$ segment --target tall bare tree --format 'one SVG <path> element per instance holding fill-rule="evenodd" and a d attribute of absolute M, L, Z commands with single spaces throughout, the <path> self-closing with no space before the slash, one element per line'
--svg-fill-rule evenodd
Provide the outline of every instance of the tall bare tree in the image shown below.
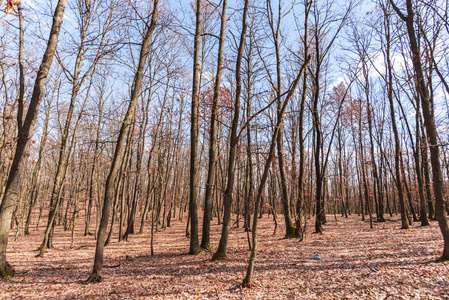
<path fill-rule="evenodd" d="M 198 230 L 198 216 L 197 199 L 198 193 L 197 189 L 198 181 L 197 166 L 198 154 L 197 156 L 198 148 L 198 137 L 199 133 L 198 118 L 198 99 L 200 86 L 199 82 L 200 76 L 200 66 L 199 62 L 200 48 L 200 40 L 202 28 L 202 0 L 196 0 L 196 28 L 194 40 L 194 50 L 192 94 L 191 109 L 191 122 L 190 137 L 191 141 L 190 152 L 190 191 L 189 208 L 190 230 L 190 247 L 189 254 L 198 254 L 201 250 L 199 243 Z"/>
<path fill-rule="evenodd" d="M 449 260 L 449 226 L 446 217 L 446 202 L 444 198 L 444 190 L 443 177 L 440 159 L 440 146 L 438 140 L 437 130 L 427 87 L 425 81 L 423 69 L 421 61 L 421 52 L 418 46 L 415 29 L 415 15 L 412 0 L 406 0 L 406 16 L 399 7 L 397 7 L 394 1 L 389 0 L 401 20 L 405 21 L 410 44 L 410 49 L 415 75 L 416 86 L 418 94 L 421 99 L 421 103 L 423 110 L 424 122 L 427 134 L 431 157 L 434 196 L 435 196 L 436 217 L 438 221 L 444 240 L 444 247 L 441 259 L 445 260 Z"/>
<path fill-rule="evenodd" d="M 234 105 L 234 115 L 232 120 L 231 131 L 229 141 L 229 147 L 227 185 L 224 195 L 224 210 L 222 230 L 221 236 L 218 248 L 212 258 L 213 260 L 226 257 L 226 251 L 228 240 L 231 216 L 232 200 L 235 176 L 235 163 L 237 146 L 239 138 L 237 133 L 240 113 L 240 102 L 242 88 L 241 71 L 242 60 L 246 37 L 247 27 L 247 17 L 249 6 L 249 0 L 245 0 L 242 19 L 242 31 L 240 37 L 236 65 L 236 91 Z"/>
<path fill-rule="evenodd" d="M 12 165 L 8 177 L 2 202 L 0 206 L 0 274 L 3 278 L 14 276 L 15 271 L 6 260 L 6 251 L 12 215 L 15 204 L 20 194 L 20 180 L 23 175 L 26 162 L 27 152 L 29 148 L 29 141 L 33 132 L 40 104 L 44 91 L 45 84 L 56 50 L 63 17 L 67 0 L 59 0 L 54 12 L 52 25 L 44 54 L 37 74 L 35 83 L 25 120 L 23 120 L 22 112 L 19 111 L 17 116 L 18 124 L 18 135 L 16 148 Z"/>
<path fill-rule="evenodd" d="M 217 68 L 215 80 L 211 113 L 210 135 L 209 144 L 209 163 L 206 187 L 204 208 L 203 227 L 201 247 L 202 248 L 210 251 L 210 224 L 213 192 L 215 187 L 215 181 L 217 165 L 217 136 L 218 132 L 217 128 L 218 124 L 217 116 L 223 68 L 224 48 L 226 29 L 226 24 L 227 18 L 226 14 L 227 8 L 227 0 L 223 0 L 223 7 L 221 13 L 221 21 L 219 41 L 217 64 Z"/>
<path fill-rule="evenodd" d="M 153 33 L 157 25 L 158 17 L 159 0 L 154 0 L 152 12 L 146 19 L 151 16 L 150 22 L 143 20 L 145 24 L 145 31 L 141 45 L 139 59 L 132 86 L 131 97 L 127 111 L 123 121 L 121 125 L 115 148 L 112 164 L 106 181 L 105 188 L 104 202 L 102 211 L 101 220 L 98 232 L 94 264 L 92 272 L 86 282 L 91 284 L 102 281 L 101 272 L 103 265 L 103 255 L 106 236 L 106 231 L 109 220 L 110 208 L 114 198 L 115 184 L 121 160 L 127 132 L 132 125 L 136 109 L 144 74 L 145 65 L 149 54 L 149 44 L 152 39 Z"/>
<path fill-rule="evenodd" d="M 262 176 L 258 187 L 255 205 L 252 228 L 252 247 L 249 261 L 246 274 L 242 284 L 245 286 L 252 286 L 252 279 L 257 251 L 257 235 L 258 213 L 259 213 L 262 196 L 269 173 L 270 168 L 275 156 L 275 149 L 277 141 L 277 135 L 279 134 L 284 115 L 289 102 L 311 58 L 309 55 L 305 60 L 299 71 L 297 76 L 293 82 L 283 103 L 279 115 L 282 118 L 278 118 L 273 135 L 272 135 L 267 159 L 265 163 Z"/>

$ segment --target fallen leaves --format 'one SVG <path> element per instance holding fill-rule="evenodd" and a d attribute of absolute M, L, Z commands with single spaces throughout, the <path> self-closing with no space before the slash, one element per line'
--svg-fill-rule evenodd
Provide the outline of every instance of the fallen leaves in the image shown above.
<path fill-rule="evenodd" d="M 11 242 L 8 248 L 8 259 L 18 272 L 12 280 L 0 281 L 0 298 L 42 299 L 55 297 L 69 299 L 78 298 L 141 299 L 198 299 L 346 299 L 423 298 L 438 299 L 449 297 L 449 263 L 437 263 L 435 259 L 442 248 L 444 242 L 436 240 L 440 235 L 438 225 L 423 228 L 417 226 L 408 231 L 400 230 L 399 218 L 385 223 L 375 223 L 375 228 L 370 231 L 368 222 L 361 222 L 359 217 L 355 216 L 338 221 L 328 221 L 324 235 L 311 235 L 305 243 L 292 239 L 283 239 L 283 228 L 279 229 L 277 235 L 272 235 L 274 225 L 271 217 L 264 216 L 260 221 L 259 236 L 259 254 L 255 267 L 254 280 L 258 283 L 245 290 L 241 285 L 246 269 L 249 253 L 243 228 L 233 229 L 229 238 L 228 259 L 215 262 L 209 261 L 218 244 L 221 226 L 213 225 L 211 229 L 212 251 L 193 256 L 188 255 L 189 239 L 185 238 L 185 221 L 174 220 L 171 228 L 155 233 L 155 256 L 150 256 L 149 233 L 130 235 L 128 242 L 117 242 L 117 234 L 105 251 L 105 266 L 102 271 L 103 282 L 93 285 L 82 285 L 91 271 L 95 247 L 94 236 L 83 236 L 82 228 L 77 229 L 75 243 L 71 249 L 71 233 L 63 231 L 61 226 L 56 227 L 54 239 L 55 249 L 48 250 L 45 258 L 34 258 L 33 248 L 41 241 L 44 228 L 30 231 L 31 235 L 15 242 Z M 319 260 L 312 259 L 316 252 L 325 259 Z"/>

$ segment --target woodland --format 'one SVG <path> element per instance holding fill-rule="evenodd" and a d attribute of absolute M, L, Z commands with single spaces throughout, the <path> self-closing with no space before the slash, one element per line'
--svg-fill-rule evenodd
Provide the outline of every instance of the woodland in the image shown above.
<path fill-rule="evenodd" d="M 149 0 L 6 0 L 0 18 L 0 169 L 0 298 L 112 298 L 196 298 L 403 299 L 449 298 L 449 227 L 448 223 L 449 141 L 449 0 L 173 0 L 169 1 Z"/>

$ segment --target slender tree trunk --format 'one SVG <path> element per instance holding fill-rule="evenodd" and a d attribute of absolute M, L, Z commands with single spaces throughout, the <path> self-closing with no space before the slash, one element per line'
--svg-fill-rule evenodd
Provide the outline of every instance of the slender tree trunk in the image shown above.
<path fill-rule="evenodd" d="M 290 238 L 295 236 L 295 227 L 293 224 L 290 209 L 290 199 L 287 184 L 287 177 L 284 164 L 283 143 L 283 122 L 280 123 L 279 133 L 277 136 L 277 153 L 279 164 L 279 169 L 281 180 L 281 196 L 286 229 L 285 238 Z M 280 31 L 280 24 L 282 17 L 281 6 L 282 8 L 282 2 L 278 0 L 278 18 L 275 25 L 274 14 L 271 5 L 271 1 L 267 1 L 267 9 L 269 17 L 268 18 L 271 29 L 274 42 L 276 59 L 276 86 L 274 86 L 276 93 L 277 101 L 277 117 L 279 120 L 282 107 L 282 103 L 281 99 L 282 93 L 281 58 L 280 53 L 280 43 L 279 39 Z"/>
<path fill-rule="evenodd" d="M 392 75 L 392 67 L 390 64 L 391 61 L 390 56 L 390 51 L 387 49 L 387 67 L 389 67 L 387 92 L 390 106 L 390 114 L 394 137 L 395 147 L 395 178 L 394 178 L 398 192 L 399 199 L 401 211 L 401 217 L 402 229 L 409 229 L 410 227 L 408 224 L 407 220 L 405 202 L 403 192 L 401 173 L 400 166 L 400 158 L 401 148 L 398 130 L 396 124 L 394 104 L 393 98 Z M 388 15 L 386 15 L 386 22 L 387 48 L 390 44 L 390 29 Z"/>
<path fill-rule="evenodd" d="M 406 177 L 404 165 L 402 151 L 400 154 L 400 163 L 401 173 L 403 178 L 402 179 L 405 190 L 410 208 L 411 213 L 413 218 L 413 222 L 417 222 L 418 221 L 413 204 L 411 191 L 409 188 Z"/>
<path fill-rule="evenodd" d="M 227 0 L 223 0 L 223 6 L 221 14 L 221 21 L 219 45 L 217 63 L 217 68 L 215 80 L 213 99 L 211 113 L 210 137 L 209 144 L 209 164 L 206 187 L 203 220 L 203 228 L 201 246 L 202 249 L 210 250 L 210 225 L 212 206 L 213 194 L 213 190 L 215 186 L 215 177 L 217 166 L 217 127 L 218 119 L 217 121 L 218 106 L 222 76 L 224 51 L 224 47 L 226 30 L 226 20 Z"/>
<path fill-rule="evenodd" d="M 428 159 L 428 148 L 429 146 L 427 142 L 426 134 L 423 132 L 421 136 L 421 143 L 422 167 L 424 174 L 424 178 L 427 204 L 428 214 L 428 219 L 433 220 L 435 220 L 436 215 L 435 212 L 435 207 L 433 202 L 432 201 L 430 171 Z"/>
<path fill-rule="evenodd" d="M 365 94 L 367 101 L 367 115 L 369 132 L 370 144 L 370 152 L 372 164 L 372 170 L 374 182 L 373 188 L 373 192 L 375 200 L 375 203 L 379 203 L 378 197 L 378 193 L 380 190 L 380 185 L 377 165 L 374 150 L 373 131 L 372 120 L 373 118 L 371 110 L 371 106 L 369 86 L 369 76 L 368 72 L 369 72 L 366 68 L 365 62 L 363 67 L 364 71 L 365 81 Z M 383 214 L 383 204 L 379 204 L 381 205 L 376 205 L 377 217 L 378 222 L 385 222 Z"/>
<path fill-rule="evenodd" d="M 191 142 L 190 149 L 190 194 L 189 203 L 190 237 L 190 248 L 189 253 L 193 255 L 200 253 L 201 251 L 198 234 L 198 220 L 197 195 L 198 193 L 197 188 L 198 182 L 197 167 L 198 154 L 197 156 L 198 148 L 198 136 L 199 132 L 198 119 L 198 100 L 200 87 L 199 83 L 200 71 L 199 59 L 200 49 L 200 40 L 202 28 L 202 0 L 196 0 L 196 28 L 194 42 L 194 62 L 192 91 L 191 114 L 191 123 L 190 138 Z"/>
<path fill-rule="evenodd" d="M 319 116 L 318 109 L 318 104 L 320 89 L 320 72 L 321 68 L 320 47 L 319 36 L 317 32 L 315 34 L 315 48 L 316 64 L 314 77 L 313 90 L 312 112 L 313 122 L 313 130 L 315 134 L 315 158 L 314 163 L 316 184 L 315 203 L 316 204 L 315 211 L 316 215 L 315 222 L 315 233 L 323 233 L 322 224 L 324 211 L 324 207 L 322 207 L 322 185 L 323 177 L 321 173 L 321 160 L 320 156 L 321 152 L 322 136 Z"/>
<path fill-rule="evenodd" d="M 120 129 L 118 138 L 110 171 L 106 181 L 105 190 L 104 202 L 99 230 L 98 233 L 93 270 L 86 282 L 89 283 L 93 283 L 101 281 L 101 272 L 103 265 L 103 260 L 104 244 L 106 236 L 106 231 L 109 219 L 110 211 L 110 207 L 112 203 L 114 190 L 113 186 L 115 182 L 119 168 L 126 136 L 126 132 L 134 118 L 134 116 L 140 91 L 145 65 L 149 51 L 149 43 L 157 23 L 158 13 L 158 6 L 159 0 L 154 0 L 153 5 L 153 9 L 151 18 L 151 22 L 147 28 L 142 42 L 137 70 L 134 78 L 130 101 L 126 115 Z"/>
<path fill-rule="evenodd" d="M 229 146 L 227 186 L 224 195 L 224 208 L 223 223 L 221 237 L 217 251 L 213 255 L 212 260 L 226 257 L 226 250 L 228 241 L 232 203 L 232 195 L 234 186 L 235 172 L 235 159 L 238 140 L 237 132 L 240 113 L 240 102 L 242 86 L 241 73 L 241 65 L 242 61 L 247 29 L 247 16 L 249 5 L 249 0 L 245 0 L 242 19 L 242 32 L 241 32 L 236 65 L 236 93 L 234 105 L 234 114 L 232 122 Z"/>
<path fill-rule="evenodd" d="M 420 200 L 420 216 L 421 226 L 428 226 L 430 225 L 427 213 L 428 212 L 427 203 L 424 193 L 424 189 L 423 178 L 421 170 L 420 155 L 420 149 L 422 144 L 420 130 L 420 124 L 419 120 L 420 116 L 419 101 L 419 97 L 417 97 L 417 101 L 416 120 L 416 146 L 414 150 L 414 154 L 415 168 L 418 184 L 418 189 Z"/>
<path fill-rule="evenodd" d="M 92 165 L 90 173 L 89 197 L 86 215 L 85 220 L 85 227 L 84 236 L 91 235 L 89 229 L 92 211 L 92 206 L 94 198 L 94 178 L 95 170 L 99 153 L 99 143 L 101 127 L 103 112 L 103 97 L 100 97 L 98 107 L 98 120 L 96 130 L 96 134 L 95 147 L 94 149 Z"/>
<path fill-rule="evenodd" d="M 76 77 L 73 82 L 74 83 L 72 92 L 70 108 L 68 113 L 60 147 L 59 158 L 51 198 L 51 204 L 48 221 L 46 230 L 44 234 L 44 240 L 39 248 L 40 250 L 38 256 L 42 257 L 46 248 L 52 248 L 52 241 L 54 225 L 54 220 L 57 208 L 60 204 L 62 210 L 62 204 L 58 203 L 64 198 L 60 196 L 63 189 L 63 183 L 65 179 L 69 162 L 75 142 L 75 138 L 78 127 L 80 121 L 88 99 L 92 85 L 92 81 L 91 80 L 79 115 L 75 122 L 71 141 L 69 145 L 67 145 L 70 128 L 71 119 L 73 115 L 73 109 L 72 104 L 74 105 L 75 98 L 81 85 L 84 80 L 84 77 L 79 83 Z M 81 68 L 81 61 L 76 69 Z M 74 74 L 78 74 L 76 70 Z M 67 207 L 70 206 L 68 202 Z M 65 231 L 67 228 L 65 225 Z"/>
<path fill-rule="evenodd" d="M 252 286 L 252 279 L 258 243 L 257 239 L 257 235 L 258 213 L 259 213 L 262 195 L 264 192 L 265 186 L 269 173 L 270 168 L 273 161 L 275 157 L 275 150 L 278 133 L 279 134 L 284 114 L 289 101 L 293 94 L 310 60 L 310 56 L 308 56 L 305 61 L 300 70 L 290 89 L 282 107 L 280 113 L 280 118 L 278 118 L 275 129 L 271 139 L 269 151 L 267 160 L 266 160 L 256 197 L 254 214 L 253 218 L 252 233 L 252 247 L 246 275 L 244 279 L 242 284 L 245 286 Z"/>
<path fill-rule="evenodd" d="M 300 105 L 298 134 L 299 138 L 299 153 L 298 198 L 296 205 L 295 234 L 297 238 L 303 239 L 305 228 L 305 221 L 302 223 L 302 217 L 306 214 L 305 207 L 304 186 L 305 177 L 304 179 L 305 167 L 305 156 L 304 133 L 304 119 L 305 105 L 307 97 L 308 85 L 308 71 L 306 67 L 303 76 L 303 82 Z M 304 33 L 304 53 L 305 57 L 309 56 L 308 51 L 309 47 L 308 38 L 308 18 L 313 1 L 305 0 Z"/>
<path fill-rule="evenodd" d="M 25 225 L 24 232 L 25 235 L 29 235 L 29 228 L 31 221 L 32 211 L 37 202 L 40 190 L 39 189 L 40 183 L 39 185 L 39 180 L 41 167 L 43 156 L 48 134 L 48 128 L 50 117 L 51 108 L 51 104 L 54 98 L 54 92 L 48 104 L 48 110 L 47 110 L 43 128 L 42 132 L 42 136 L 40 142 L 38 158 L 35 168 L 33 171 L 31 192 L 30 193 L 30 201 L 27 218 Z M 58 87 L 58 98 L 59 96 L 59 90 L 60 84 Z"/>
<path fill-rule="evenodd" d="M 359 108 L 360 106 L 359 123 L 359 132 L 360 154 L 360 161 L 362 176 L 364 191 L 365 205 L 366 203 L 365 207 L 368 211 L 370 226 L 371 230 L 373 228 L 372 221 L 371 208 L 370 204 L 369 187 L 366 176 L 365 159 L 364 154 L 362 134 L 362 106 L 360 102 Z M 362 207 L 362 215 L 366 214 L 365 213 Z"/>
<path fill-rule="evenodd" d="M 245 181 L 246 179 L 245 188 L 244 213 L 244 225 L 243 225 L 245 232 L 251 231 L 251 213 L 250 206 L 253 201 L 254 193 L 254 185 L 253 162 L 252 148 L 251 145 L 252 144 L 251 137 L 251 122 L 250 124 L 251 110 L 252 87 L 251 76 L 251 60 L 250 60 L 252 49 L 252 45 L 250 42 L 249 47 L 249 56 L 247 60 L 247 78 L 248 80 L 247 89 L 246 120 L 247 118 L 246 135 L 247 139 L 246 154 L 246 168 Z"/>

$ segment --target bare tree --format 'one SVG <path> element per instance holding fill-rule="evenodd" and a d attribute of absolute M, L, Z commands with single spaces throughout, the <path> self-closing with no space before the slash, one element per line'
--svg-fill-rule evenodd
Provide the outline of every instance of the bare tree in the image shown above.
<path fill-rule="evenodd" d="M 235 176 L 235 157 L 239 138 L 237 133 L 240 113 L 240 102 L 242 86 L 241 73 L 241 68 L 244 48 L 245 44 L 247 28 L 247 17 L 249 5 L 249 0 L 245 0 L 242 19 L 242 31 L 240 37 L 236 65 L 236 91 L 234 105 L 234 115 L 232 120 L 231 131 L 229 141 L 229 146 L 227 186 L 224 195 L 224 210 L 222 231 L 218 249 L 213 255 L 212 259 L 214 260 L 226 257 L 226 251 L 228 240 L 230 224 L 233 191 Z"/>
<path fill-rule="evenodd" d="M 136 109 L 142 82 L 143 74 L 149 51 L 149 44 L 152 38 L 153 33 L 157 25 L 158 15 L 158 8 L 159 0 L 154 0 L 150 23 L 145 22 L 145 31 L 141 45 L 138 66 L 134 77 L 130 100 L 128 108 L 120 129 L 112 163 L 105 185 L 105 194 L 100 226 L 98 233 L 93 270 L 86 282 L 91 284 L 102 281 L 101 272 L 103 265 L 103 259 L 104 245 L 106 237 L 106 231 L 109 220 L 110 209 L 114 195 L 114 186 L 122 157 L 126 134 L 132 123 Z"/>
<path fill-rule="evenodd" d="M 272 135 L 267 159 L 265 163 L 263 173 L 258 187 L 255 205 L 252 228 L 252 247 L 246 275 L 244 279 L 242 284 L 248 287 L 252 285 L 252 279 L 258 243 L 257 242 L 257 231 L 258 215 L 260 208 L 261 200 L 262 196 L 268 176 L 271 165 L 275 157 L 275 149 L 277 140 L 277 136 L 279 133 L 285 112 L 288 104 L 305 70 L 311 58 L 309 55 L 305 60 L 305 61 L 298 73 L 290 88 L 282 106 L 279 114 L 280 118 L 278 118 L 273 135 Z"/>
<path fill-rule="evenodd" d="M 444 189 L 442 169 L 440 162 L 440 145 L 438 145 L 437 129 L 435 123 L 434 115 L 432 112 L 432 108 L 430 103 L 429 94 L 425 81 L 419 48 L 416 37 L 413 5 L 411 0 L 406 0 L 406 16 L 402 11 L 392 0 L 390 2 L 401 20 L 405 21 L 410 44 L 410 48 L 415 76 L 417 91 L 421 99 L 421 103 L 423 110 L 424 122 L 428 138 L 431 157 L 433 184 L 436 206 L 436 215 L 444 240 L 444 246 L 443 253 L 441 257 L 442 260 L 449 260 L 449 226 L 446 218 L 445 209 Z"/>
<path fill-rule="evenodd" d="M 21 114 L 17 115 L 18 125 L 18 136 L 16 148 L 12 165 L 9 173 L 4 195 L 0 208 L 0 273 L 3 278 L 14 276 L 15 271 L 6 260 L 6 250 L 13 209 L 20 192 L 20 180 L 24 171 L 28 149 L 29 141 L 33 132 L 40 103 L 43 95 L 44 87 L 49 71 L 58 43 L 58 38 L 63 18 L 66 0 L 59 0 L 54 12 L 52 25 L 45 52 L 37 74 L 35 84 L 26 116 L 24 121 Z"/>
<path fill-rule="evenodd" d="M 227 8 L 227 0 L 223 0 L 223 7 L 221 13 L 221 21 L 219 41 L 217 64 L 217 68 L 215 80 L 211 113 L 210 135 L 209 144 L 209 164 L 206 187 L 204 208 L 203 227 L 201 247 L 202 248 L 210 251 L 210 224 L 213 192 L 215 187 L 215 183 L 217 159 L 217 135 L 218 133 L 217 128 L 218 122 L 217 118 L 219 97 L 220 97 L 220 92 L 223 68 L 224 47 L 226 31 L 226 24 L 227 18 L 226 14 Z"/>
<path fill-rule="evenodd" d="M 199 244 L 198 227 L 197 189 L 198 181 L 197 166 L 198 138 L 199 131 L 198 122 L 198 99 L 200 86 L 199 82 L 200 72 L 199 56 L 200 52 L 200 41 L 202 21 L 202 0 L 196 0 L 196 28 L 194 40 L 194 62 L 192 91 L 191 112 L 191 124 L 190 137 L 191 141 L 190 152 L 190 191 L 189 208 L 190 230 L 190 247 L 189 254 L 197 254 L 202 251 Z"/>

